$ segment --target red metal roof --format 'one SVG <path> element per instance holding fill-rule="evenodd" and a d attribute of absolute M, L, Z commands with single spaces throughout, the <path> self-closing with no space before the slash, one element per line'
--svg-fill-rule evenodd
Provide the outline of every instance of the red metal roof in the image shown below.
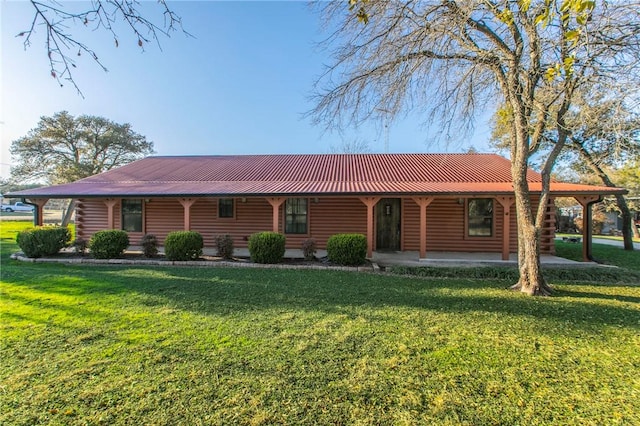
<path fill-rule="evenodd" d="M 513 192 L 510 161 L 496 154 L 310 154 L 304 155 L 190 156 L 163 156 L 149 157 L 110 171 L 71 183 L 16 192 L 12 196 L 62 198 L 129 196 L 211 196 L 282 195 L 388 194 L 433 195 L 505 194 Z M 580 194 L 608 194 L 624 192 L 620 189 L 595 186 L 552 182 L 551 191 L 559 195 Z M 541 175 L 529 169 L 527 177 L 532 191 L 541 191 Z"/>

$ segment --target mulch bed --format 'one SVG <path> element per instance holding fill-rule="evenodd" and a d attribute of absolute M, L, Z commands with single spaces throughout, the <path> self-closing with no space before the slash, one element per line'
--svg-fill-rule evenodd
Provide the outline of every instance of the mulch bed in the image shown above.
<path fill-rule="evenodd" d="M 168 260 L 163 254 L 159 254 L 153 257 L 145 257 L 142 252 L 134 251 L 127 251 L 120 257 L 116 259 L 95 259 L 89 254 L 83 254 L 77 253 L 72 249 L 66 249 L 55 255 L 46 258 L 34 259 L 25 258 L 22 253 L 15 253 L 12 258 L 25 261 L 46 262 L 62 262 L 90 264 L 90 263 L 103 264 L 137 264 L 135 263 L 146 264 L 161 265 L 165 263 L 172 266 L 184 264 L 191 266 L 214 266 L 219 263 L 220 266 L 275 267 L 285 267 L 316 269 L 346 269 L 369 270 L 373 267 L 369 261 L 358 267 L 347 267 L 330 262 L 326 257 L 309 260 L 301 258 L 284 258 L 283 261 L 277 264 L 257 264 L 245 257 L 235 257 L 231 259 L 226 259 L 216 256 L 204 255 L 195 260 L 181 262 Z"/>

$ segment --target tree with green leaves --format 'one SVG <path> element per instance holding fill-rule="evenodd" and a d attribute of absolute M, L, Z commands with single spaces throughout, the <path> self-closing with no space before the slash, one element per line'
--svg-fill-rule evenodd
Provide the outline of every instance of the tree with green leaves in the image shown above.
<path fill-rule="evenodd" d="M 455 1 L 451 0 L 400 1 L 350 0 L 350 8 L 341 2 L 327 2 L 320 7 L 334 30 L 327 43 L 339 45 L 334 53 L 335 61 L 317 81 L 316 106 L 310 113 L 316 122 L 331 126 L 355 125 L 370 119 L 393 119 L 410 110 L 423 112 L 428 120 L 441 126 L 449 133 L 457 127 L 470 124 L 478 111 L 484 112 L 504 104 L 513 118 L 509 126 L 510 154 L 518 227 L 518 254 L 520 278 L 513 288 L 532 295 L 548 295 L 551 291 L 540 272 L 540 238 L 549 196 L 549 187 L 552 168 L 567 139 L 567 133 L 559 132 L 558 142 L 546 155 L 542 168 L 543 183 L 538 207 L 534 209 L 526 176 L 530 159 L 538 151 L 550 114 L 560 130 L 564 128 L 565 116 L 572 106 L 576 89 L 603 81 L 615 82 L 621 75 L 631 79 L 638 75 L 640 59 L 640 10 L 635 3 L 625 1 L 609 3 L 580 0 Z"/>
<path fill-rule="evenodd" d="M 41 117 L 37 127 L 29 131 L 27 135 L 12 142 L 11 152 L 14 165 L 11 169 L 11 181 L 27 181 L 54 184 L 70 182 L 118 167 L 153 153 L 153 143 L 148 141 L 145 137 L 133 131 L 130 124 L 119 124 L 102 117 L 83 115 L 75 117 L 64 110 L 49 117 Z"/>
<path fill-rule="evenodd" d="M 640 212 L 640 156 L 637 157 L 626 162 L 620 167 L 616 171 L 613 178 L 623 187 L 629 191 L 629 198 L 634 199 L 633 209 Z"/>
<path fill-rule="evenodd" d="M 609 211 L 617 211 L 626 223 L 628 214 L 631 224 L 631 233 L 636 237 L 640 237 L 640 155 L 634 158 L 630 158 L 614 169 L 605 169 L 612 182 L 628 190 L 628 194 L 624 198 L 625 206 L 629 212 L 625 214 L 617 199 L 615 203 L 607 202 L 606 206 Z M 625 240 L 625 249 L 630 250 L 627 236 L 626 232 L 623 228 L 623 233 Z"/>
<path fill-rule="evenodd" d="M 617 90 L 609 85 L 602 87 L 596 85 L 575 91 L 573 106 L 565 115 L 563 132 L 567 134 L 565 147 L 559 158 L 560 164 L 568 164 L 573 171 L 582 177 L 583 183 L 595 183 L 610 187 L 625 187 L 616 177 L 616 169 L 640 156 L 640 114 L 637 110 L 638 95 L 633 88 L 621 86 L 625 90 Z M 502 108 L 494 115 L 494 126 L 492 132 L 492 141 L 494 146 L 499 149 L 509 148 L 510 141 L 508 132 L 512 118 L 507 108 Z M 615 197 L 618 210 L 623 220 L 622 232 L 624 239 L 625 250 L 634 250 L 633 240 L 634 228 L 632 224 L 633 218 L 625 196 L 620 194 Z M 545 153 L 553 149 L 558 137 L 559 130 L 553 120 L 553 115 L 549 115 L 543 134 L 539 152 Z M 588 179 L 591 175 L 596 179 Z"/>
<path fill-rule="evenodd" d="M 83 115 L 75 117 L 65 111 L 55 113 L 52 117 L 41 117 L 37 127 L 29 131 L 27 135 L 12 142 L 11 149 L 12 159 L 14 164 L 11 168 L 11 182 L 35 182 L 47 184 L 59 184 L 73 181 L 94 175 L 126 164 L 154 153 L 152 142 L 147 141 L 145 137 L 133 131 L 129 123 L 119 124 L 102 117 Z M 70 202 L 62 223 L 67 223 L 74 207 L 74 203 Z"/>

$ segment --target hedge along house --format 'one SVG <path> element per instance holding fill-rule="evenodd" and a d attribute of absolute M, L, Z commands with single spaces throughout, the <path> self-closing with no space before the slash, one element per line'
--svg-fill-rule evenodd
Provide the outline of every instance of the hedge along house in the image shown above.
<path fill-rule="evenodd" d="M 206 247 L 214 247 L 216 235 L 231 234 L 236 247 L 246 247 L 249 234 L 265 230 L 285 233 L 287 248 L 299 249 L 307 238 L 315 238 L 319 248 L 325 248 L 328 237 L 338 233 L 360 233 L 367 236 L 369 258 L 376 251 L 418 251 L 422 259 L 429 251 L 452 252 L 500 252 L 504 260 L 517 251 L 517 230 L 510 162 L 501 156 L 489 154 L 321 154 L 313 155 L 179 156 L 149 157 L 110 171 L 71 183 L 16 192 L 9 195 L 23 198 L 38 206 L 35 222 L 42 225 L 42 210 L 49 198 L 73 198 L 76 202 L 76 230 L 78 238 L 89 239 L 97 230 L 122 229 L 128 231 L 133 245 L 146 233 L 156 235 L 162 245 L 169 231 L 192 230 L 202 233 Z M 555 220 L 554 196 L 573 197 L 589 211 L 591 204 L 610 194 L 625 193 L 623 189 L 553 182 L 542 235 L 541 253 L 554 254 Z M 528 178 L 534 207 L 540 198 L 541 175 L 529 169 Z M 590 259 L 590 226 L 584 226 L 584 260 Z"/>

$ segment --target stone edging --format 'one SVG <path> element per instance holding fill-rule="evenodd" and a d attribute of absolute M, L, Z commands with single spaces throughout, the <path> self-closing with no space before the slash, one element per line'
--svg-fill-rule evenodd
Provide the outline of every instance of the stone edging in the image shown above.
<path fill-rule="evenodd" d="M 353 267 L 345 266 L 315 265 L 266 264 L 261 264 L 249 262 L 213 261 L 178 261 L 143 259 L 104 259 L 82 258 L 30 258 L 25 256 L 21 253 L 14 253 L 9 258 L 23 262 L 36 263 L 53 263 L 76 264 L 99 265 L 129 265 L 152 266 L 182 266 L 215 267 L 250 268 L 273 269 L 297 269 L 320 270 L 353 271 L 351 272 L 379 272 L 380 268 L 374 263 L 368 266 Z"/>

